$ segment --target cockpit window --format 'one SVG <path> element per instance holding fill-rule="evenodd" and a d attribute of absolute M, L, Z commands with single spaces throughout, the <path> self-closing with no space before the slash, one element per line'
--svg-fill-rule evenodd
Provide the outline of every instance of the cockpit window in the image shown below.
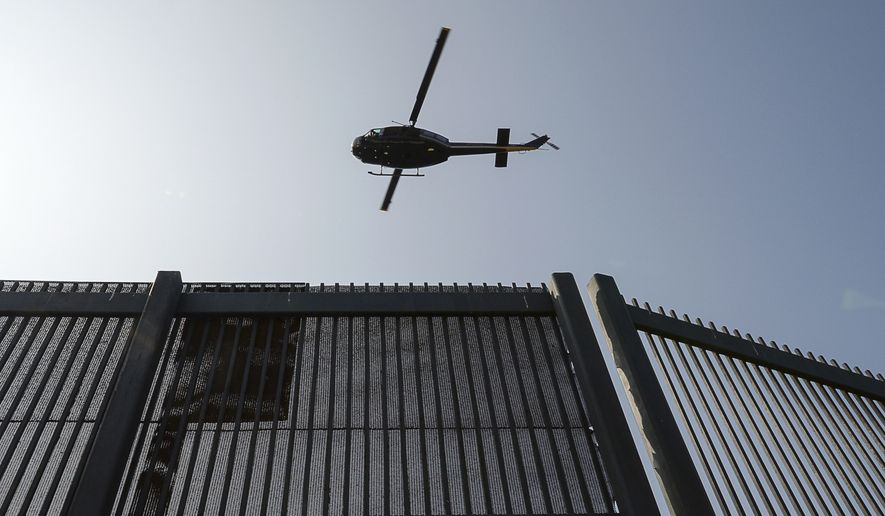
<path fill-rule="evenodd" d="M 381 136 L 383 133 L 383 128 L 376 128 L 374 129 L 373 129 L 367 133 L 367 136 Z"/>

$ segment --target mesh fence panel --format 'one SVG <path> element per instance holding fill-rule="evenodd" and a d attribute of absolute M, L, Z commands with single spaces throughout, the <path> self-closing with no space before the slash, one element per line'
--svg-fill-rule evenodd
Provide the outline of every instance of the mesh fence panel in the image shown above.
<path fill-rule="evenodd" d="M 79 473 L 80 462 L 111 383 L 119 360 L 138 320 L 131 318 L 107 317 L 56 317 L 0 316 L 0 462 L 0 514 L 43 514 L 61 512 L 70 487 Z M 146 284 L 18 282 L 1 282 L 3 292 L 92 292 L 109 294 L 146 291 Z"/>
<path fill-rule="evenodd" d="M 115 514 L 403 514 L 587 514 L 613 511 L 610 492 L 555 319 L 551 317 L 414 317 L 231 317 L 177 318 L 157 374 L 115 508 Z M 273 285 L 189 285 L 185 291 L 249 291 L 257 288 L 275 290 Z M 286 286 L 281 290 L 331 291 L 332 287 Z M 365 286 L 353 291 L 390 292 L 399 287 Z M 463 287 L 429 286 L 427 291 L 460 291 Z"/>
<path fill-rule="evenodd" d="M 174 320 L 150 392 L 114 510 L 116 514 L 269 513 L 304 514 L 578 514 L 614 512 L 612 498 L 556 320 L 547 316 L 418 316 L 248 317 L 233 315 L 222 317 L 179 317 Z M 0 513 L 58 514 L 82 470 L 82 460 L 121 359 L 138 321 L 136 317 L 24 316 L 0 316 Z M 127 293 L 147 294 L 150 284 L 2 282 L 2 292 Z M 295 292 L 333 292 L 340 287 L 293 284 L 186 284 L 184 293 Z M 409 290 L 444 293 L 499 292 L 544 292 L 543 287 L 448 285 L 408 286 Z M 397 292 L 407 288 L 394 285 L 341 287 L 352 292 Z"/>

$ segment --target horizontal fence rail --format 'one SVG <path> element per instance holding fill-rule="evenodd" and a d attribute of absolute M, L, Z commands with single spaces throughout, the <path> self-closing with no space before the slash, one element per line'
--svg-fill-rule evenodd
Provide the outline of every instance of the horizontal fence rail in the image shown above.
<path fill-rule="evenodd" d="M 586 388 L 573 371 L 571 357 L 583 354 L 588 339 L 567 341 L 556 314 L 585 309 L 554 299 L 544 286 L 447 285 L 180 284 L 178 273 L 160 273 L 155 284 L 97 284 L 50 282 L 2 282 L 0 290 L 0 417 L 5 418 L 0 433 L 0 513 L 136 514 L 249 513 L 324 514 L 640 514 L 630 507 L 655 507 L 642 479 L 633 479 L 637 500 L 626 500 L 629 486 L 612 487 L 609 472 L 623 469 L 623 442 L 603 437 L 607 421 L 595 426 L 583 398 Z M 612 406 L 608 389 L 589 407 Z M 597 441 L 613 444 L 601 454 Z M 556 285 L 575 280 L 559 275 Z"/>
<path fill-rule="evenodd" d="M 634 346 L 639 351 L 626 360 L 622 351 L 619 367 L 634 373 L 638 362 L 647 361 L 655 376 L 642 380 L 662 386 L 666 396 L 666 410 L 658 414 L 680 428 L 679 439 L 688 444 L 688 453 L 700 475 L 713 510 L 718 513 L 795 514 L 885 514 L 885 380 L 852 368 L 745 334 L 670 311 L 634 302 L 627 306 L 619 293 L 606 300 L 606 310 L 619 309 L 629 316 L 633 341 L 609 337 L 615 347 Z M 650 385 L 637 385 L 637 375 L 626 372 L 634 397 L 648 396 Z M 661 420 L 645 422 L 642 430 L 660 443 Z M 678 477 L 663 480 L 672 490 L 697 488 Z M 611 278 L 596 276 L 593 287 L 612 289 Z M 672 450 L 674 443 L 662 443 Z"/>
<path fill-rule="evenodd" d="M 773 368 L 827 385 L 885 402 L 885 382 L 876 378 L 870 372 L 866 375 L 857 373 L 848 368 L 830 364 L 825 360 L 809 359 L 798 352 L 767 345 L 760 345 L 739 335 L 735 335 L 686 320 L 681 320 L 672 314 L 669 316 L 636 306 L 627 306 L 637 330 L 651 332 L 663 337 L 678 340 L 716 353 L 725 354 L 744 361 Z"/>
<path fill-rule="evenodd" d="M 337 292 L 244 292 L 233 295 L 226 293 L 185 293 L 180 296 L 177 314 L 191 316 L 232 314 L 249 315 L 275 315 L 282 316 L 296 314 L 321 316 L 345 313 L 365 315 L 492 315 L 507 314 L 548 315 L 555 312 L 549 294 L 542 292 L 477 292 L 469 294 L 454 292 L 362 292 L 341 291 Z M 123 294 L 40 292 L 17 293 L 0 292 L 0 312 L 8 315 L 137 316 L 143 309 L 148 296 L 143 293 L 127 293 Z"/>

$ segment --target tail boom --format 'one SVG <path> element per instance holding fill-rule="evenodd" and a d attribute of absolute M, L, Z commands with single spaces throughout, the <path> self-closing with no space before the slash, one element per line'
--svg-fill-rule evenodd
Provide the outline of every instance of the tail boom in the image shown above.
<path fill-rule="evenodd" d="M 448 145 L 450 156 L 485 154 L 495 154 L 496 159 L 495 164 L 496 167 L 506 167 L 507 163 L 507 154 L 511 152 L 523 152 L 536 150 L 549 141 L 549 137 L 546 135 L 540 136 L 526 143 L 520 144 L 511 144 L 509 141 L 510 130 L 506 128 L 499 128 L 496 143 L 462 142 L 450 142 Z"/>

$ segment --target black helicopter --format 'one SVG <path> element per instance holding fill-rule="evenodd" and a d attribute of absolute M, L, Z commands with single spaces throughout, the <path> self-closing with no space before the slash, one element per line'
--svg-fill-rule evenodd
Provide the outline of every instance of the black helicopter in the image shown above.
<path fill-rule="evenodd" d="M 419 169 L 445 162 L 451 156 L 483 154 L 495 154 L 495 167 L 507 167 L 507 153 L 536 150 L 546 143 L 556 150 L 560 148 L 549 142 L 549 137 L 545 135 L 541 136 L 532 133 L 535 139 L 523 144 L 513 144 L 509 142 L 510 128 L 498 128 L 497 141 L 492 143 L 451 142 L 442 135 L 414 126 L 423 103 L 450 29 L 443 26 L 418 92 L 416 100 L 407 125 L 399 125 L 373 129 L 353 141 L 352 148 L 353 155 L 364 163 L 381 165 L 381 172 L 368 172 L 373 175 L 391 177 L 381 208 L 382 211 L 387 211 L 391 203 L 392 197 L 400 177 L 424 177 L 419 171 L 413 174 L 403 174 L 404 169 Z M 395 168 L 392 174 L 382 172 L 384 166 Z"/>

